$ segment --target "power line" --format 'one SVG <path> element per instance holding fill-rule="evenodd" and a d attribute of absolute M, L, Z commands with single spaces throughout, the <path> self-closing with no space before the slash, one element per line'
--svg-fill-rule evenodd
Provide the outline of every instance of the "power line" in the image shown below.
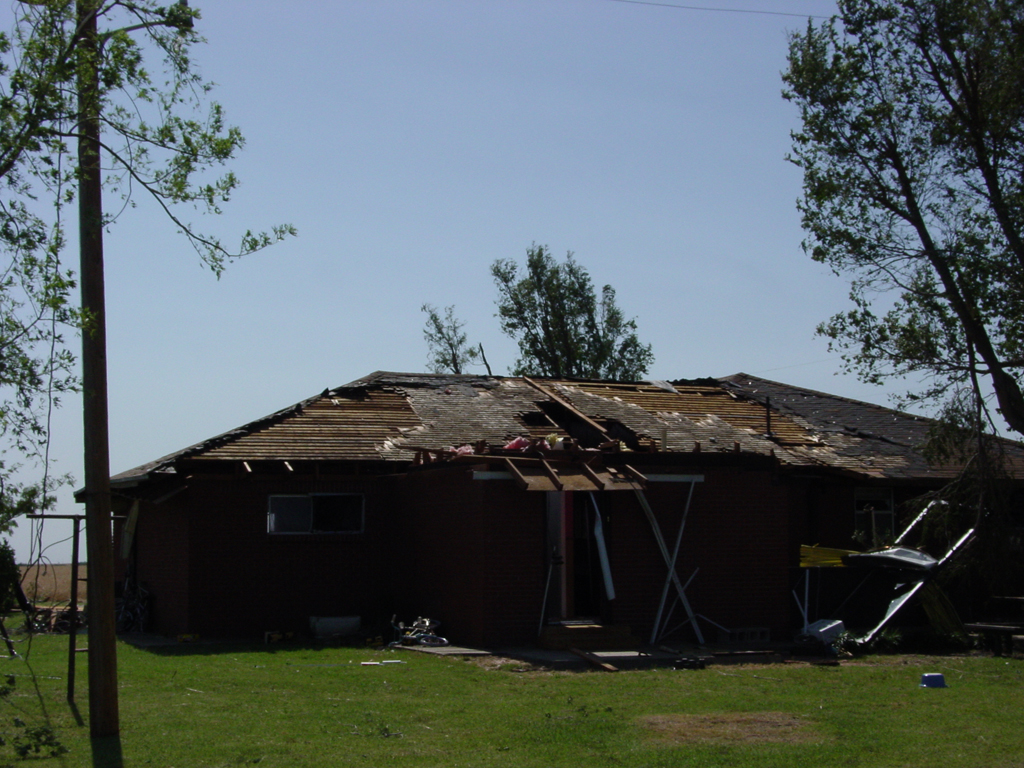
<path fill-rule="evenodd" d="M 613 2 L 660 7 L 684 10 L 719 12 L 746 14 L 752 14 L 767 15 L 827 20 L 832 17 L 787 12 L 725 8 L 715 8 L 675 4 L 662 2 L 655 2 L 651 0 L 607 0 Z"/>

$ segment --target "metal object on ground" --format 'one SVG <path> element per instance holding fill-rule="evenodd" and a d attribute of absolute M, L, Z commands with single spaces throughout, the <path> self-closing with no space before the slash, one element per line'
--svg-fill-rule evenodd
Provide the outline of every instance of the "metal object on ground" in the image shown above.
<path fill-rule="evenodd" d="M 947 688 L 943 673 L 924 673 L 921 677 L 920 687 L 925 688 Z"/>
<path fill-rule="evenodd" d="M 810 624 L 806 629 L 804 634 L 812 637 L 826 644 L 830 643 L 836 639 L 845 632 L 845 627 L 843 621 L 825 619 Z"/>

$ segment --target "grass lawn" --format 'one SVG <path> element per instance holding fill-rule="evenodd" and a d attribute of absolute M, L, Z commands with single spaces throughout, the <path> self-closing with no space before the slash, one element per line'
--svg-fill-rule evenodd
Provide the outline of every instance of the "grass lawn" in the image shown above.
<path fill-rule="evenodd" d="M 976 657 L 870 657 L 836 667 L 796 665 L 718 666 L 693 671 L 551 672 L 493 659 L 471 661 L 413 653 L 279 644 L 272 646 L 185 645 L 153 651 L 119 644 L 121 740 L 125 766 L 537 766 L 758 766 L 905 766 L 1024 767 L 1024 661 Z M 33 726 L 49 722 L 70 753 L 43 761 L 42 766 L 90 766 L 93 761 L 87 725 L 79 725 L 66 702 L 66 637 L 35 637 L 27 661 L 5 659 L 0 670 L 17 676 L 15 689 L 0 706 L 0 734 L 15 735 L 14 716 Z M 86 659 L 79 656 L 77 703 L 87 719 Z M 921 689 L 922 672 L 943 672 L 949 688 Z M 0 766 L 19 762 L 10 746 L 0 748 Z M 388 659 L 407 663 L 369 666 L 360 663 Z"/>

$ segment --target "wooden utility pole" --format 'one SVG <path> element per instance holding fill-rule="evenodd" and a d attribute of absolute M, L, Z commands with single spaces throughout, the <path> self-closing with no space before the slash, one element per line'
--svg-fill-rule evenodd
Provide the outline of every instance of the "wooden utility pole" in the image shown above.
<path fill-rule="evenodd" d="M 84 318 L 82 358 L 83 417 L 84 421 L 84 490 L 87 548 L 87 560 L 89 717 L 91 736 L 95 738 L 119 734 L 113 554 L 109 460 L 103 247 L 103 223 L 100 136 L 100 99 L 99 76 L 100 44 L 97 21 L 98 0 L 77 0 L 76 5 L 80 41 L 78 49 L 79 161 L 79 214 L 81 299 Z"/>

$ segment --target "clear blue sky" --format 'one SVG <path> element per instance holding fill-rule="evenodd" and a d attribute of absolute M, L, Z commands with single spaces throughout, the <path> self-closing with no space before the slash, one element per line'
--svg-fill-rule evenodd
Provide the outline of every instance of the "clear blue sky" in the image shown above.
<path fill-rule="evenodd" d="M 814 334 L 815 325 L 846 304 L 847 284 L 804 255 L 796 206 L 801 172 L 784 160 L 797 112 L 780 95 L 788 32 L 835 11 L 829 0 L 703 0 L 699 3 L 635 3 L 616 0 L 300 0 L 287 4 L 259 0 L 194 0 L 207 42 L 195 55 L 230 121 L 243 129 L 248 145 L 233 165 L 243 184 L 221 218 L 200 225 L 229 239 L 244 230 L 289 221 L 300 236 L 230 266 L 219 281 L 201 267 L 190 248 L 146 201 L 124 214 L 106 238 L 112 471 L 123 471 L 377 370 L 425 370 L 422 304 L 454 305 L 472 340 L 482 342 L 496 374 L 506 372 L 517 352 L 497 327 L 489 265 L 497 258 L 523 258 L 531 243 L 547 244 L 559 258 L 571 249 L 599 285 L 609 282 L 656 356 L 651 377 L 668 379 L 748 373 L 885 404 L 889 394 L 838 374 L 839 361 Z M 80 403 L 69 398 L 54 424 L 53 454 L 59 471 L 81 477 Z M 67 561 L 71 546 L 62 543 L 45 553 L 55 562 Z M 20 529 L 14 540 L 20 558 L 28 557 L 28 534 Z M 48 522 L 45 539 L 60 540 L 70 528 Z M 64 490 L 59 512 L 82 512 Z"/>

